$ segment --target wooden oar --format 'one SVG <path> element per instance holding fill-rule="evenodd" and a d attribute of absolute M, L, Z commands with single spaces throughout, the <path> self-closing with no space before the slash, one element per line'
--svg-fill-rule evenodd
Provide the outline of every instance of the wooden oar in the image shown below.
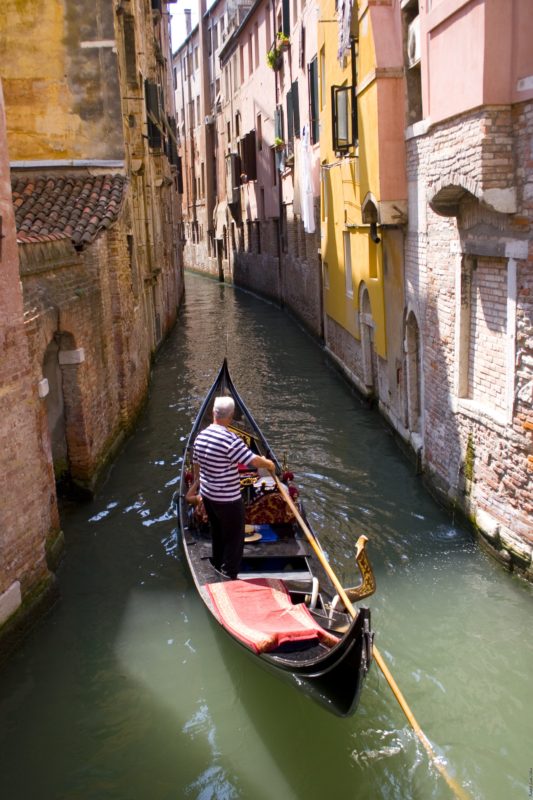
<path fill-rule="evenodd" d="M 459 800 L 469 800 L 469 795 L 446 770 L 434 751 L 430 742 L 422 730 L 377 648 L 373 644 L 373 654 L 374 658 L 397 700 L 408 721 L 427 752 L 433 764 L 444 778 L 451 789 Z M 282 496 L 291 510 L 337 591 L 351 617 L 355 619 L 357 612 L 345 592 L 316 539 L 303 519 L 297 507 L 286 488 L 275 473 L 272 474 Z"/>

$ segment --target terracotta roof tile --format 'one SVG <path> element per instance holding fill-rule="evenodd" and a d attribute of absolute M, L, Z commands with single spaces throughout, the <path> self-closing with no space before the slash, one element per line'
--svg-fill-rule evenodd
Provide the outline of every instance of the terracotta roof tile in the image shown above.
<path fill-rule="evenodd" d="M 12 191 L 18 237 L 20 242 L 39 241 L 49 241 L 69 237 L 75 246 L 92 242 L 104 230 L 110 227 L 117 219 L 121 210 L 127 184 L 126 178 L 120 174 L 110 174 L 95 176 L 64 175 L 45 175 L 35 178 L 12 177 Z"/>

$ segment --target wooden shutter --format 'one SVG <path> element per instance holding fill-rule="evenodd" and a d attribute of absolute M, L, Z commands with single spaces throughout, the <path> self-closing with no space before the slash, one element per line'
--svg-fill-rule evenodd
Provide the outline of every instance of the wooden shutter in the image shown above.
<path fill-rule="evenodd" d="M 290 36 L 290 0 L 283 0 L 282 7 L 282 31 L 286 36 Z"/>
<path fill-rule="evenodd" d="M 293 82 L 291 89 L 293 110 L 293 122 L 294 134 L 293 134 L 296 138 L 300 138 L 300 127 L 299 104 L 299 91 L 298 84 L 297 80 Z"/>
<path fill-rule="evenodd" d="M 309 105 L 310 129 L 310 140 L 312 144 L 317 143 L 319 138 L 319 115 L 318 92 L 318 64 L 316 56 L 308 66 Z"/>

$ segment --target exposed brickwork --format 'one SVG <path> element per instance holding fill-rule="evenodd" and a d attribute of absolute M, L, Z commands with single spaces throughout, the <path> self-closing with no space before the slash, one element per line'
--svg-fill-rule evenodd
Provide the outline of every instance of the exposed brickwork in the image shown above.
<path fill-rule="evenodd" d="M 485 404 L 504 413 L 506 406 L 506 365 L 507 295 L 507 269 L 505 263 L 498 262 L 494 263 L 487 259 L 478 259 L 471 279 L 471 310 L 468 355 L 468 397 L 481 405 Z"/>
<path fill-rule="evenodd" d="M 35 584 L 52 580 L 44 557 L 46 542 L 58 532 L 59 524 L 50 451 L 28 350 L 28 345 L 24 332 L 22 295 L 20 285 L 14 214 L 12 206 L 5 136 L 3 100 L 0 88 L 0 213 L 2 220 L 2 234 L 0 264 L 2 272 L 2 289 L 0 293 L 0 435 L 0 472 L 2 479 L 0 493 L 0 599 L 16 581 L 20 582 L 22 603 Z"/>
<path fill-rule="evenodd" d="M 408 230 L 405 263 L 407 302 L 419 309 L 423 350 L 424 421 L 424 465 L 430 480 L 447 500 L 459 504 L 477 523 L 495 555 L 519 572 L 533 579 L 531 555 L 533 541 L 532 472 L 526 458 L 531 452 L 531 440 L 522 424 L 532 417 L 533 382 L 532 377 L 532 252 L 527 243 L 533 218 L 531 182 L 533 119 L 531 103 L 513 108 L 490 108 L 450 121 L 408 142 L 408 178 L 426 189 L 429 202 L 451 178 L 471 194 L 458 195 L 458 216 L 441 217 L 428 208 L 426 229 Z M 515 214 L 499 213 L 479 202 L 487 189 L 515 190 L 519 208 Z M 516 268 L 516 326 L 513 330 L 507 297 L 509 277 Z M 513 247 L 528 254 L 528 260 L 512 260 Z M 516 333 L 515 373 L 509 348 Z M 461 320 L 458 316 L 456 291 L 461 291 Z M 469 286 L 465 264 L 473 264 Z M 457 273 L 461 273 L 461 286 L 457 287 Z M 514 384 L 514 400 L 509 396 Z"/>
<path fill-rule="evenodd" d="M 174 114 L 168 6 L 164 1 L 159 10 L 142 0 L 131 0 L 125 8 L 100 2 L 97 9 L 68 0 L 46 19 L 49 77 L 43 101 L 33 108 L 27 93 L 11 92 L 11 121 L 23 110 L 24 125 L 11 124 L 10 157 L 28 159 L 33 164 L 13 164 L 12 174 L 18 226 L 18 255 L 3 118 L 3 102 L 0 96 L 1 211 L 5 238 L 1 243 L 2 288 L 0 298 L 0 462 L 3 486 L 0 508 L 0 614 L 2 642 L 7 641 L 20 626 L 26 607 L 44 596 L 52 582 L 44 554 L 57 556 L 61 539 L 56 501 L 54 471 L 91 492 L 134 421 L 147 393 L 152 355 L 174 323 L 183 291 L 181 244 L 176 235 L 178 224 L 178 160 L 173 136 Z M 42 12 L 32 6 L 11 8 L 2 27 L 2 40 L 14 72 L 11 87 L 21 81 L 42 86 L 42 59 L 31 60 L 35 48 L 25 51 L 23 66 L 18 61 L 16 37 L 21 14 L 28 30 L 41 30 Z M 84 91 L 75 109 L 65 108 L 74 96 L 61 90 L 63 80 L 79 87 L 79 66 L 97 57 L 99 68 L 83 76 Z M 80 50 L 77 21 L 82 18 L 86 37 L 106 50 Z M 96 142 L 93 131 L 100 130 L 96 111 L 105 105 L 106 131 Z M 146 119 L 149 88 L 152 120 Z M 48 123 L 39 122 L 44 108 Z M 50 163 L 61 157 L 69 164 Z M 95 164 L 96 157 L 113 160 Z M 21 612 L 13 608 L 21 597 Z"/>

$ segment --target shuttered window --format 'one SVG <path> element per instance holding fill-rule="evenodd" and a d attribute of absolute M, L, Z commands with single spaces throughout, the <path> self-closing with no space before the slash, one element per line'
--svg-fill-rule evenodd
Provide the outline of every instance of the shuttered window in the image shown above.
<path fill-rule="evenodd" d="M 160 149 L 162 145 L 162 138 L 159 126 L 160 122 L 160 90 L 158 85 L 145 79 L 145 99 L 147 115 L 148 135 L 148 139 L 149 147 L 156 149 Z"/>
<path fill-rule="evenodd" d="M 242 168 L 242 173 L 245 174 L 248 180 L 257 180 L 256 143 L 256 133 L 254 129 L 246 134 L 240 142 L 239 146 Z"/>
<path fill-rule="evenodd" d="M 136 53 L 135 34 L 135 28 L 133 15 L 125 14 L 123 20 L 123 29 L 124 47 L 126 74 L 126 80 L 129 85 L 137 85 L 138 78 L 137 73 Z"/>
<path fill-rule="evenodd" d="M 308 66 L 309 105 L 310 129 L 310 140 L 313 145 L 319 141 L 319 109 L 318 86 L 318 69 L 317 58 L 315 57 Z"/>
<path fill-rule="evenodd" d="M 286 36 L 290 36 L 290 0 L 283 0 L 282 7 L 282 31 Z"/>

